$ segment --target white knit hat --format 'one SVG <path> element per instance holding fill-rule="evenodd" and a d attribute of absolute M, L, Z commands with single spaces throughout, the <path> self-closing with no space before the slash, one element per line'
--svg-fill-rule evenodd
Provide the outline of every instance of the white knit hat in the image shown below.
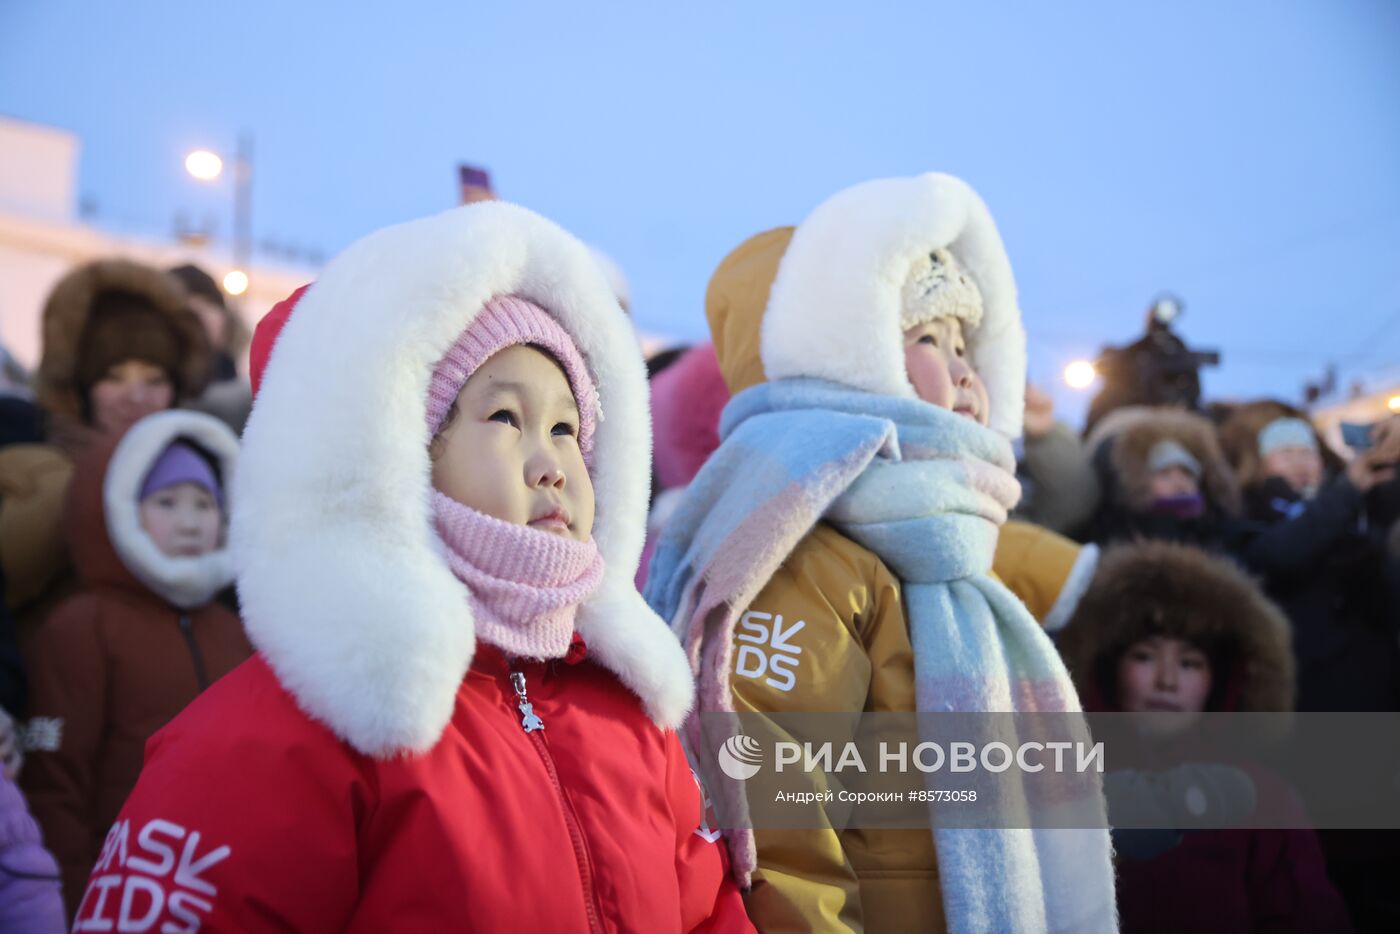
<path fill-rule="evenodd" d="M 941 247 L 919 257 L 914 263 L 902 290 L 900 326 L 904 330 L 945 317 L 953 317 L 962 321 L 965 328 L 971 330 L 979 326 L 983 315 L 983 302 L 981 292 L 950 250 Z"/>

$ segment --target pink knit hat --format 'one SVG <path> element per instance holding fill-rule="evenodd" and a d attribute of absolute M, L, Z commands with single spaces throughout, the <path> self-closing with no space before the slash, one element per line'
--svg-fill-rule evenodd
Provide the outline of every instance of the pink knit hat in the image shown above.
<path fill-rule="evenodd" d="M 435 367 L 428 391 L 426 418 L 430 436 L 436 435 L 462 388 L 473 373 L 493 355 L 511 346 L 526 345 L 537 347 L 549 353 L 562 367 L 569 381 L 580 415 L 579 446 L 585 457 L 591 453 L 599 406 L 596 386 L 584 360 L 568 332 L 543 308 L 517 296 L 497 296 L 489 301 Z"/>

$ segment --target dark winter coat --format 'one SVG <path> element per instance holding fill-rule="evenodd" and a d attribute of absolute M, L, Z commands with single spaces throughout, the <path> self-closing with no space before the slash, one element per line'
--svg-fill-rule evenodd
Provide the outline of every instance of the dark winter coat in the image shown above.
<path fill-rule="evenodd" d="M 0 708 L 17 721 L 24 718 L 27 708 L 28 678 L 17 641 L 14 623 L 7 606 L 4 602 L 5 584 L 2 570 L 0 570 Z"/>
<path fill-rule="evenodd" d="M 1279 478 L 1266 479 L 1246 490 L 1246 516 L 1239 553 L 1246 565 L 1262 577 L 1268 593 L 1285 611 L 1291 623 L 1299 670 L 1299 711 L 1400 711 L 1400 609 L 1392 605 L 1386 586 L 1384 531 L 1387 517 L 1367 507 L 1367 499 L 1341 474 L 1330 479 L 1311 500 L 1304 500 Z"/>
<path fill-rule="evenodd" d="M 1286 711 L 1292 709 L 1294 672 L 1287 621 L 1249 578 L 1229 563 L 1188 546 L 1159 542 L 1119 545 L 1104 551 L 1096 577 L 1058 642 L 1087 710 L 1116 711 L 1114 673 L 1122 652 L 1139 640 L 1156 634 L 1222 650 L 1215 657 L 1234 659 L 1230 671 L 1215 671 L 1216 686 L 1207 709 L 1221 711 Z M 1119 909 L 1123 934 L 1290 932 L 1305 934 L 1351 931 L 1346 909 L 1328 876 L 1316 834 L 1308 830 L 1238 830 L 1184 831 L 1178 844 L 1146 860 L 1120 856 L 1117 864 Z M 1251 771 L 1260 800 L 1268 798 L 1274 809 L 1292 793 L 1277 780 Z"/>
<path fill-rule="evenodd" d="M 131 428 L 118 447 L 113 440 L 93 444 L 76 465 L 64 517 L 68 541 L 82 589 L 56 608 L 26 648 L 31 680 L 29 737 L 33 746 L 26 759 L 21 781 L 49 846 L 62 865 L 68 910 L 74 910 L 109 827 L 140 775 L 146 741 L 213 682 L 250 657 L 252 649 L 237 616 L 208 598 L 184 609 L 171 601 L 181 596 L 159 594 L 146 583 L 165 566 L 157 559 L 144 569 L 121 558 L 118 547 L 131 558 L 137 535 L 145 539 L 152 553 L 159 554 L 136 522 L 136 495 L 152 462 L 176 436 L 205 441 L 198 432 L 216 431 L 226 437 L 225 476 L 236 451 L 236 439 L 210 416 L 173 410 L 148 417 Z M 232 562 L 223 551 L 197 559 L 181 559 L 182 581 L 200 581 L 199 589 L 213 594 L 231 581 Z M 125 489 L 133 508 L 117 512 L 104 504 L 105 489 Z"/>

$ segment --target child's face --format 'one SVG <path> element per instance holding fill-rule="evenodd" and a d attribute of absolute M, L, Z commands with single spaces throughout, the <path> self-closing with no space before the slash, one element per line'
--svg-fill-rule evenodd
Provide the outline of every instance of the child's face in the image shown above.
<path fill-rule="evenodd" d="M 520 345 L 496 353 L 475 371 L 458 395 L 455 412 L 434 443 L 432 485 L 446 496 L 495 518 L 583 542 L 590 537 L 594 518 L 594 490 L 578 444 L 579 412 L 566 375 L 550 357 L 534 348 Z"/>
<path fill-rule="evenodd" d="M 919 398 L 927 402 L 969 417 L 986 426 L 989 420 L 989 401 L 986 389 L 968 358 L 960 319 L 944 317 L 918 325 L 903 332 L 907 374 Z"/>
<path fill-rule="evenodd" d="M 1157 636 L 1139 641 L 1128 648 L 1119 661 L 1117 675 L 1119 708 L 1125 712 L 1199 713 L 1204 710 L 1212 684 L 1211 666 L 1206 654 L 1191 644 L 1182 640 Z"/>
<path fill-rule="evenodd" d="M 124 430 L 145 416 L 170 408 L 174 401 L 174 388 L 167 373 L 161 368 L 145 361 L 133 359 L 123 361 L 109 368 L 102 378 L 90 388 L 91 420 L 94 427 L 105 432 L 116 432 Z"/>
<path fill-rule="evenodd" d="M 1200 491 L 1198 480 L 1190 471 L 1180 465 L 1174 465 L 1152 473 L 1149 479 L 1149 492 L 1153 499 L 1165 499 L 1183 496 L 1197 495 Z"/>
<path fill-rule="evenodd" d="M 1297 494 L 1318 487 L 1322 481 L 1323 465 L 1320 454 L 1315 449 L 1299 446 L 1288 446 L 1273 450 L 1261 460 L 1265 477 L 1281 477 Z"/>
<path fill-rule="evenodd" d="M 142 527 L 162 553 L 170 557 L 197 557 L 212 552 L 219 546 L 222 532 L 222 512 L 212 494 L 199 484 L 187 482 L 160 489 L 140 501 L 139 518 Z"/>

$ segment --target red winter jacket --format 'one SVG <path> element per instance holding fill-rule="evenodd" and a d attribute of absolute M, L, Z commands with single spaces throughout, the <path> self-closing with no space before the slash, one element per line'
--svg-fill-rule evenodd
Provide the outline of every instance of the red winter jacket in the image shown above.
<path fill-rule="evenodd" d="M 108 837 L 76 918 L 75 930 L 206 931 L 752 931 L 722 850 L 702 823 L 702 798 L 675 734 L 657 729 L 616 677 L 587 659 L 581 639 L 564 662 L 519 664 L 528 698 L 546 728 L 527 734 L 504 656 L 483 644 L 458 692 L 451 722 L 441 740 L 425 754 L 380 761 L 358 753 L 300 710 L 259 654 L 222 680 L 149 742 L 145 771 Z"/>

